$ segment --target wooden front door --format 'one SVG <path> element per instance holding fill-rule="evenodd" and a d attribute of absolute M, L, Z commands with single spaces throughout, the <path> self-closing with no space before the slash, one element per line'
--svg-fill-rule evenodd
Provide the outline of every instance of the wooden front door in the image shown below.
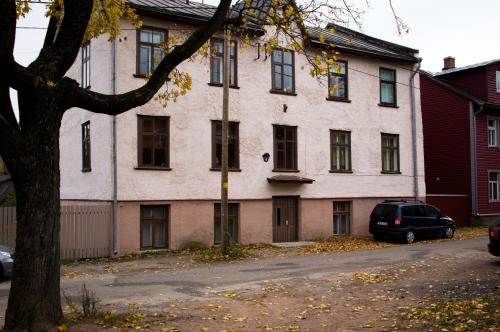
<path fill-rule="evenodd" d="M 295 197 L 275 197 L 273 200 L 273 242 L 292 242 L 297 241 L 298 225 L 298 199 Z"/>

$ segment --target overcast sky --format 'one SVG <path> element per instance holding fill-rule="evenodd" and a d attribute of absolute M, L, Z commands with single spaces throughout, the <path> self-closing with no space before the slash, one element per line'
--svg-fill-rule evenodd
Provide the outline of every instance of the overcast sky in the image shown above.
<path fill-rule="evenodd" d="M 371 6 L 363 18 L 363 32 L 371 36 L 418 49 L 423 60 L 422 68 L 433 72 L 440 71 L 442 67 L 442 59 L 446 56 L 455 56 L 457 66 L 463 66 L 488 60 L 500 58 L 500 44 L 498 36 L 499 26 L 500 0 L 477 0 L 473 1 L 457 0 L 392 0 L 398 15 L 408 23 L 410 30 L 408 34 L 403 36 L 398 36 L 391 10 L 387 0 L 369 0 Z M 24 29 L 20 27 L 45 27 L 48 21 L 44 16 L 44 6 L 36 3 L 33 12 L 18 22 L 15 55 L 17 60 L 22 64 L 26 65 L 36 57 L 43 41 L 44 30 Z M 206 0 L 206 3 L 218 4 L 218 0 Z M 353 2 L 365 3 L 365 0 L 349 0 Z"/>

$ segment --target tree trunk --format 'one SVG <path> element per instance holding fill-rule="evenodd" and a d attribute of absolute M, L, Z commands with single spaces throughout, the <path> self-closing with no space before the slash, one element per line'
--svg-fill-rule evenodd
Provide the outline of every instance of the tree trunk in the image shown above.
<path fill-rule="evenodd" d="M 44 115 L 49 114 L 42 106 L 51 107 L 51 103 L 38 101 L 29 105 L 38 107 L 31 110 L 35 118 L 29 125 L 31 130 L 22 137 L 22 150 L 15 159 L 18 169 L 14 172 L 13 179 L 17 201 L 17 226 L 15 256 L 12 279 L 5 321 L 5 331 L 43 331 L 54 330 L 55 326 L 61 323 L 63 316 L 61 308 L 60 289 L 60 206 L 59 139 L 60 119 Z M 52 109 L 54 115 L 59 113 Z"/>

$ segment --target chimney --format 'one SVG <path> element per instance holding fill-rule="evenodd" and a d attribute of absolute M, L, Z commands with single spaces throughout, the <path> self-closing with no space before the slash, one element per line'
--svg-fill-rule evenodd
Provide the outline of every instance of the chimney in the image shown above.
<path fill-rule="evenodd" d="M 441 69 L 444 70 L 452 69 L 456 68 L 455 65 L 455 58 L 451 56 L 449 56 L 444 58 L 444 67 Z"/>

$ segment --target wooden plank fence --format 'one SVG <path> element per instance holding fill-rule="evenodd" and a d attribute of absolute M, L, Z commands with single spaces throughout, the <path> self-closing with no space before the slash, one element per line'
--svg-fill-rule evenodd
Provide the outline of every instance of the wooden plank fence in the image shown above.
<path fill-rule="evenodd" d="M 60 234 L 61 246 L 61 259 L 81 259 L 88 258 L 109 257 L 111 250 L 111 205 L 84 205 L 82 206 L 61 206 L 61 230 Z M 16 220 L 16 208 L 12 207 L 0 208 L 0 244 L 15 248 Z"/>

